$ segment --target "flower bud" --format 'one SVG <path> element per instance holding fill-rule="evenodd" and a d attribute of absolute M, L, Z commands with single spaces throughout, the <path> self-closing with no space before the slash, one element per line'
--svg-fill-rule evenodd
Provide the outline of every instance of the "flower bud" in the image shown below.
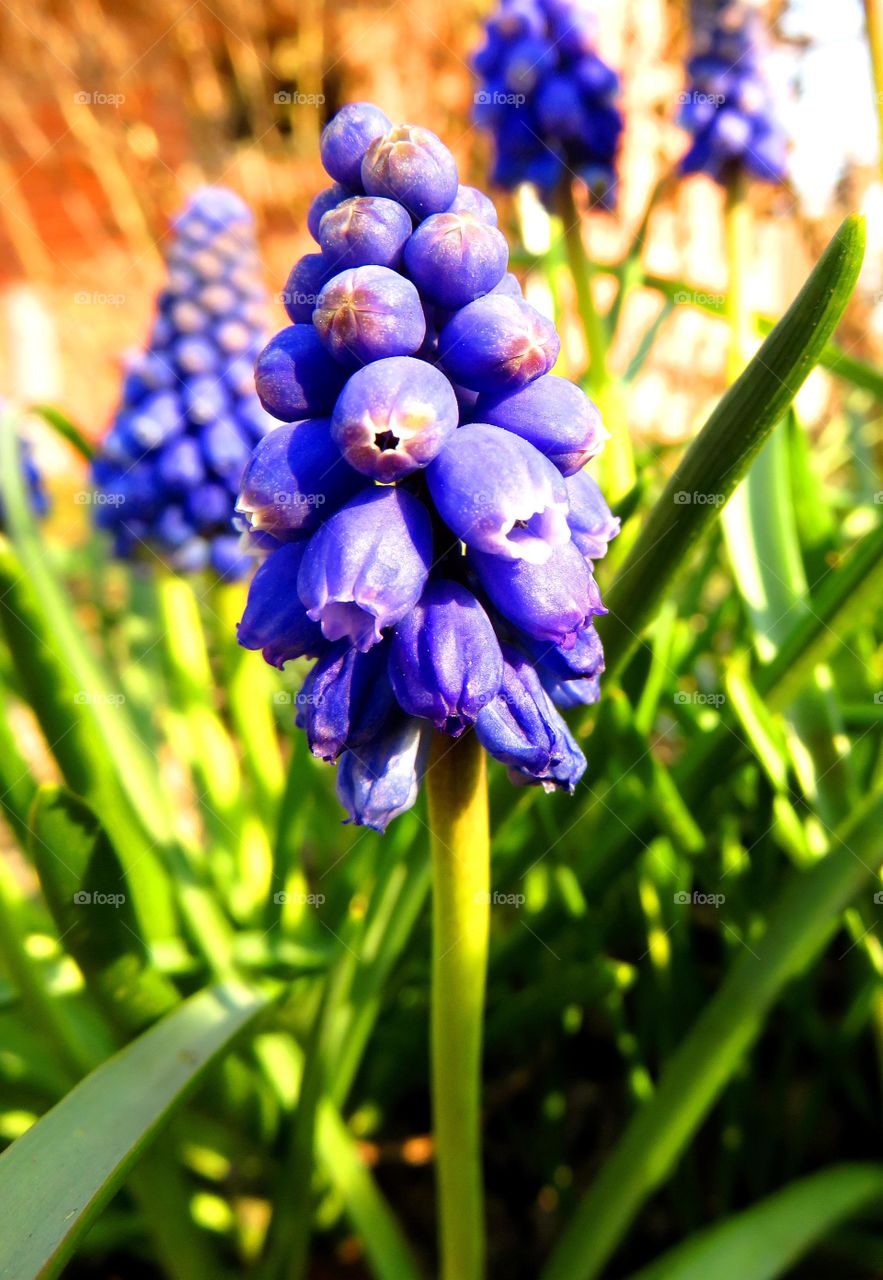
<path fill-rule="evenodd" d="M 418 219 L 446 210 L 456 197 L 459 185 L 455 160 L 449 150 L 433 132 L 417 126 L 403 125 L 390 129 L 371 143 L 361 164 L 361 179 L 367 193 L 396 200 Z"/>
<path fill-rule="evenodd" d="M 181 436 L 165 445 L 159 453 L 156 464 L 156 475 L 159 480 L 171 493 L 185 495 L 189 490 L 202 483 L 205 478 L 205 468 L 198 442 L 192 436 Z"/>
<path fill-rule="evenodd" d="M 432 499 L 446 524 L 468 546 L 491 555 L 543 565 L 551 556 L 554 548 L 569 540 L 567 493 L 563 479 L 553 465 L 526 441 L 497 427 L 481 423 L 463 426 L 452 436 L 426 473 Z"/>
<path fill-rule="evenodd" d="M 391 717 L 396 705 L 387 669 L 389 662 L 389 646 L 387 642 L 375 646 L 366 653 L 359 652 L 345 639 L 335 644 L 311 671 L 299 696 L 298 727 L 305 729 L 311 752 L 317 757 L 330 761 L 336 760 L 343 750 L 360 750 L 382 731 Z"/>
<path fill-rule="evenodd" d="M 475 417 L 503 428 L 527 440 L 556 465 L 563 475 L 569 476 L 581 469 L 589 459 L 599 452 L 608 436 L 603 426 L 600 413 L 594 404 L 576 384 L 554 374 L 546 374 L 518 388 L 498 394 L 484 394 L 480 396 L 474 412 Z"/>
<path fill-rule="evenodd" d="M 343 201 L 323 216 L 319 231 L 319 241 L 326 261 L 333 265 L 333 272 L 366 265 L 377 265 L 396 269 L 401 262 L 403 249 L 413 229 L 410 216 L 403 206 L 395 201 L 375 196 L 357 196 Z"/>
<path fill-rule="evenodd" d="M 550 557 L 541 565 L 522 560 L 511 560 L 477 551 L 470 551 L 470 557 L 483 587 L 499 612 L 528 636 L 572 648 L 577 633 L 601 607 L 591 572 L 574 544 L 569 541 L 554 548 Z"/>
<path fill-rule="evenodd" d="M 210 543 L 210 564 L 217 575 L 223 580 L 235 580 L 245 577 L 251 568 L 252 558 L 242 550 L 240 538 L 234 533 L 227 532 L 214 535 Z"/>
<path fill-rule="evenodd" d="M 339 183 L 334 183 L 317 194 L 311 203 L 307 216 L 308 229 L 314 240 L 319 241 L 319 229 L 321 220 L 325 213 L 334 208 L 343 201 L 356 194 Z"/>
<path fill-rule="evenodd" d="M 609 542 L 620 532 L 620 519 L 612 515 L 595 480 L 585 471 L 579 471 L 567 478 L 566 483 L 570 506 L 568 520 L 573 541 L 590 563 L 606 555 Z"/>
<path fill-rule="evenodd" d="M 508 245 L 500 230 L 470 213 L 444 212 L 427 217 L 416 229 L 405 246 L 404 260 L 407 273 L 425 298 L 436 305 L 452 310 L 460 308 L 491 291 L 500 281 L 505 273 L 508 260 Z"/>
<path fill-rule="evenodd" d="M 354 192 L 361 189 L 361 165 L 366 151 L 373 140 L 386 133 L 391 127 L 390 121 L 382 111 L 371 103 L 355 102 L 343 106 L 323 129 L 320 139 L 320 152 L 323 165 L 331 177 Z"/>
<path fill-rule="evenodd" d="M 347 373 L 328 353 L 312 325 L 295 324 L 281 330 L 260 353 L 255 368 L 255 388 L 265 409 L 275 417 L 288 422 L 298 419 L 330 413 Z"/>
<path fill-rule="evenodd" d="M 504 662 L 502 683 L 498 694 L 480 711 L 475 724 L 475 731 L 479 741 L 492 756 L 510 767 L 520 779 L 541 783 L 547 791 L 559 787 L 571 792 L 585 769 L 586 762 L 566 725 L 550 701 L 532 664 L 514 648 L 505 644 L 502 648 Z"/>
<path fill-rule="evenodd" d="M 201 443 L 202 454 L 208 468 L 231 485 L 237 485 L 251 454 L 252 443 L 232 419 L 223 418 L 212 423 L 202 432 Z"/>
<path fill-rule="evenodd" d="M 476 300 L 455 313 L 442 331 L 439 349 L 440 360 L 452 379 L 466 387 L 479 392 L 498 393 L 523 385 L 548 372 L 554 364 L 560 349 L 560 342 L 554 324 L 525 302 L 498 293 Z"/>
<path fill-rule="evenodd" d="M 312 317 L 314 327 L 326 349 L 342 365 L 352 366 L 386 357 L 413 354 L 425 339 L 426 323 L 418 292 L 412 283 L 388 268 L 379 266 L 364 266 L 336 274 L 322 290 Z"/>
<path fill-rule="evenodd" d="M 401 356 L 374 361 L 352 375 L 340 395 L 332 415 L 331 433 L 346 461 L 359 472 L 385 483 L 393 481 L 430 463 L 457 427 L 459 410 L 454 392 L 446 377 L 431 365 L 411 357 Z"/>
<path fill-rule="evenodd" d="M 426 723 L 412 717 L 404 717 L 357 752 L 345 751 L 338 762 L 336 789 L 338 799 L 349 815 L 352 822 L 383 832 L 392 820 L 413 806 L 416 801 L 426 762 L 431 731 Z"/>
<path fill-rule="evenodd" d="M 295 324 L 307 324 L 311 322 L 314 308 L 324 285 L 333 273 L 326 258 L 321 254 L 307 254 L 298 260 L 292 268 L 282 294 L 282 300 L 290 320 Z"/>
<path fill-rule="evenodd" d="M 456 737 L 472 724 L 483 707 L 496 695 L 502 681 L 503 665 L 499 644 L 487 613 L 472 593 L 455 581 L 433 580 L 427 586 L 418 604 L 393 629 L 389 671 L 394 692 L 401 707 L 410 714 L 430 720 L 437 729 Z"/>
<path fill-rule="evenodd" d="M 272 532 L 313 529 L 366 485 L 365 481 L 343 460 L 330 432 L 328 419 L 307 419 L 279 426 L 260 441 L 254 451 L 243 476 L 237 510 L 246 513 L 253 528 Z"/>
<path fill-rule="evenodd" d="M 227 487 L 219 482 L 203 482 L 189 489 L 185 497 L 185 513 L 198 532 L 206 532 L 217 526 L 223 526 L 229 520 L 230 508 L 230 499 Z"/>
<path fill-rule="evenodd" d="M 260 649 L 266 662 L 281 669 L 286 661 L 303 656 L 317 657 L 328 648 L 318 624 L 309 618 L 297 592 L 297 580 L 307 543 L 301 541 L 284 544 L 272 552 L 258 569 L 250 585 L 244 614 L 237 628 L 238 643 L 248 650 Z"/>
<path fill-rule="evenodd" d="M 457 194 L 446 212 L 451 213 L 470 213 L 488 225 L 496 228 L 498 224 L 497 212 L 493 201 L 486 195 L 476 188 L 460 184 L 457 190 Z"/>
<path fill-rule="evenodd" d="M 432 537 L 430 519 L 425 507 L 413 496 L 396 488 L 371 489 L 352 500 L 323 523 L 309 542 L 298 577 L 298 591 L 310 618 L 321 623 L 324 636 L 331 641 L 348 637 L 361 652 L 382 640 L 382 629 L 399 621 L 420 599 L 432 561 Z"/>

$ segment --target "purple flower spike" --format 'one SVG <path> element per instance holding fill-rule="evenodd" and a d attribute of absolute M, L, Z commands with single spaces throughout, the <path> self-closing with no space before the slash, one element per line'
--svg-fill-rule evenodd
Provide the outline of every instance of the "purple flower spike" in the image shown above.
<path fill-rule="evenodd" d="M 475 417 L 503 428 L 527 440 L 555 464 L 564 476 L 569 476 L 577 472 L 600 451 L 607 437 L 598 409 L 577 385 L 562 377 L 552 374 L 546 374 L 519 388 L 501 394 L 480 396 L 474 412 Z"/>
<path fill-rule="evenodd" d="M 380 266 L 364 266 L 336 274 L 323 289 L 313 314 L 313 325 L 325 348 L 342 365 L 352 366 L 385 357 L 412 354 L 421 346 L 426 332 L 426 322 L 419 295 L 412 283 L 388 268 Z"/>
<path fill-rule="evenodd" d="M 257 384 L 266 409 L 237 415 L 236 424 L 255 445 L 240 493 L 242 548 L 268 558 L 256 578 L 239 638 L 280 666 L 288 657 L 316 654 L 299 696 L 297 722 L 316 757 L 338 761 L 337 790 L 351 821 L 380 830 L 415 802 L 433 732 L 455 737 L 469 731 L 508 767 L 513 784 L 573 790 L 586 761 L 555 707 L 595 701 L 604 658 L 593 620 L 604 611 L 588 555 L 598 556 L 617 527 L 593 483 L 579 469 L 605 439 L 595 408 L 576 386 L 550 375 L 560 344 L 553 325 L 525 302 L 490 200 L 474 188 L 458 186 L 453 158 L 433 134 L 408 126 L 388 129 L 367 146 L 364 105 L 345 109 L 323 135 L 323 155 L 338 184 L 317 196 L 308 219 L 323 252 L 304 257 L 289 278 L 289 308 L 295 320 L 258 359 Z M 574 134 L 592 126 L 595 141 L 574 144 L 585 161 L 597 152 L 606 104 L 599 99 L 616 85 L 593 52 L 591 29 L 567 16 L 573 1 L 500 0 L 503 8 L 482 61 L 495 91 L 481 109 L 499 116 L 498 97 L 536 77 L 556 124 Z M 212 469 L 190 490 L 183 480 L 195 459 L 178 447 L 174 418 L 167 413 L 158 455 L 177 498 L 168 520 L 178 562 L 206 562 L 208 542 L 190 531 L 218 506 Z M 168 394 L 161 369 L 134 373 L 131 418 L 117 434 L 106 480 L 124 497 L 128 524 L 115 535 L 132 541 L 153 517 L 153 485 L 128 486 L 126 471 L 138 453 L 138 418 L 152 399 Z M 499 156 L 499 163 L 550 188 L 571 176 L 561 156 L 537 145 L 534 105 L 505 111 L 512 146 L 525 147 L 525 158 Z M 210 377 L 191 379 L 205 420 L 223 443 L 230 416 L 224 396 L 248 390 L 246 353 L 223 363 L 223 395 L 213 410 Z M 556 47 L 571 49 L 575 75 L 589 78 L 576 98 L 548 79 L 561 69 Z M 289 423 L 264 433 L 267 408 Z M 191 316 L 193 341 L 209 332 Z M 310 289 L 327 272 L 314 308 Z"/>
<path fill-rule="evenodd" d="M 560 342 L 554 324 L 525 302 L 501 294 L 494 294 L 475 301 L 457 311 L 442 331 L 439 350 L 441 362 L 454 381 L 478 392 L 497 393 L 516 388 L 548 372 L 556 361 L 560 348 Z"/>
<path fill-rule="evenodd" d="M 366 151 L 373 140 L 386 133 L 391 127 L 390 121 L 380 109 L 369 103 L 358 102 L 345 105 L 323 129 L 320 140 L 320 153 L 325 170 L 338 182 L 354 191 L 361 190 L 361 164 Z"/>
<path fill-rule="evenodd" d="M 456 737 L 474 722 L 480 711 L 498 692 L 503 676 L 503 663 L 499 644 L 487 613 L 472 593 L 454 581 L 437 580 L 429 583 L 418 605 L 394 627 L 390 658 L 389 673 L 397 700 L 406 713 L 430 720 L 437 729 Z"/>
<path fill-rule="evenodd" d="M 462 427 L 451 437 L 426 474 L 434 504 L 449 527 L 466 545 L 489 555 L 541 565 L 551 558 L 554 549 L 570 539 L 567 492 L 564 481 L 554 466 L 526 441 L 497 427 L 481 423 Z"/>
<path fill-rule="evenodd" d="M 265 661 L 281 669 L 287 660 L 306 656 L 317 657 L 328 648 L 319 624 L 309 618 L 297 592 L 297 580 L 307 543 L 302 541 L 284 544 L 272 552 L 257 571 L 250 585 L 245 611 L 237 629 L 238 642 L 243 648 L 262 651 Z"/>
<path fill-rule="evenodd" d="M 255 386 L 263 407 L 275 417 L 287 422 L 330 413 L 347 375 L 328 353 L 312 325 L 294 324 L 280 331 L 261 352 L 255 367 Z"/>
<path fill-rule="evenodd" d="M 553 553 L 544 564 L 538 565 L 522 560 L 508 560 L 500 556 L 471 551 L 470 555 L 482 586 L 500 613 L 529 636 L 567 647 L 573 647 L 576 634 L 600 608 L 591 572 L 574 544 L 568 542 L 553 549 Z"/>
<path fill-rule="evenodd" d="M 323 634 L 331 641 L 347 637 L 363 653 L 382 639 L 382 629 L 399 621 L 418 603 L 427 579 L 432 558 L 432 534 L 428 512 L 419 500 L 399 489 L 373 489 L 356 497 L 329 518 L 310 541 L 300 570 L 297 589 L 310 618 L 321 623 Z"/>
<path fill-rule="evenodd" d="M 332 419 L 332 435 L 347 462 L 359 472 L 386 483 L 400 478 L 430 463 L 457 427 L 459 410 L 455 393 L 442 373 L 424 361 L 403 356 L 379 360 L 354 373 L 338 399 Z"/>
<path fill-rule="evenodd" d="M 418 219 L 448 209 L 459 191 L 456 164 L 449 150 L 433 132 L 417 126 L 401 125 L 390 130 L 373 141 L 365 154 L 361 168 L 362 183 L 369 194 L 388 197 L 402 204 Z"/>
<path fill-rule="evenodd" d="M 401 262 L 403 249 L 412 231 L 411 217 L 398 202 L 380 197 L 364 196 L 347 199 L 325 214 L 320 225 L 318 238 L 327 262 L 333 265 L 333 272 L 366 265 L 375 265 L 397 268 Z"/>
<path fill-rule="evenodd" d="M 366 653 L 361 653 L 344 640 L 340 640 L 312 669 L 298 698 L 297 726 L 305 729 L 311 752 L 317 757 L 330 761 L 336 760 L 344 749 L 357 750 L 369 744 L 387 725 L 395 708 L 395 700 L 387 671 L 389 659 L 388 644 L 376 645 Z"/>
<path fill-rule="evenodd" d="M 365 486 L 365 481 L 344 462 L 332 437 L 328 419 L 306 419 L 278 427 L 263 438 L 254 451 L 243 478 L 237 509 L 247 515 L 252 528 L 276 532 L 292 530 L 312 530 Z"/>
<path fill-rule="evenodd" d="M 290 320 L 295 324 L 307 324 L 311 322 L 313 310 L 323 287 L 332 273 L 327 260 L 320 254 L 308 254 L 297 261 L 291 271 L 282 294 L 282 300 Z"/>
<path fill-rule="evenodd" d="M 417 798 L 428 752 L 430 734 L 425 722 L 412 718 L 404 718 L 358 752 L 346 751 L 339 760 L 336 789 L 338 798 L 353 823 L 383 832 L 392 820 L 413 806 Z"/>
<path fill-rule="evenodd" d="M 498 219 L 495 205 L 489 197 L 475 187 L 459 185 L 456 196 L 446 212 L 453 213 L 471 213 L 489 226 L 497 227 Z"/>
<path fill-rule="evenodd" d="M 307 218 L 308 229 L 314 240 L 319 241 L 319 227 L 324 214 L 355 194 L 340 183 L 335 183 L 319 192 L 314 198 L 308 211 Z"/>
<path fill-rule="evenodd" d="M 445 212 L 427 217 L 414 232 L 405 247 L 404 256 L 406 270 L 424 298 L 443 308 L 455 310 L 490 292 L 503 279 L 508 261 L 508 245 L 501 232 L 474 214 L 467 212 Z"/>
<path fill-rule="evenodd" d="M 612 515 L 595 480 L 586 471 L 580 471 L 567 478 L 566 484 L 570 505 L 569 524 L 573 541 L 590 563 L 605 556 L 610 542 L 620 532 L 620 519 Z"/>
<path fill-rule="evenodd" d="M 503 646 L 504 667 L 502 684 L 498 694 L 479 713 L 475 726 L 476 736 L 488 752 L 510 768 L 517 775 L 513 780 L 541 783 L 547 791 L 557 787 L 571 792 L 585 769 L 586 761 L 565 724 L 548 697 L 534 668 L 525 657 L 509 646 Z"/>

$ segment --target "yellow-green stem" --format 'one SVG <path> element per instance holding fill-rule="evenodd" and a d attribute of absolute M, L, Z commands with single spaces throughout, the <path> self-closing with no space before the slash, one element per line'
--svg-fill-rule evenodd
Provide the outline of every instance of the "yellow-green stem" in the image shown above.
<path fill-rule="evenodd" d="M 435 739 L 426 778 L 429 803 L 433 881 L 432 1002 L 431 1043 L 433 1111 L 442 1280 L 480 1280 L 484 1273 L 485 1240 L 480 1132 L 482 1030 L 488 945 L 490 888 L 488 803 L 485 753 L 471 731 L 454 743 L 439 734 Z"/>
<path fill-rule="evenodd" d="M 576 292 L 577 306 L 589 356 L 588 390 L 597 403 L 611 437 L 604 455 L 604 488 L 609 501 L 616 502 L 632 488 L 636 473 L 621 391 L 610 377 L 608 367 L 609 340 L 606 319 L 597 308 L 593 287 L 596 268 L 583 242 L 581 219 L 574 200 L 572 183 L 568 180 L 561 183 L 558 193 L 558 210 L 561 218 L 568 263 Z"/>

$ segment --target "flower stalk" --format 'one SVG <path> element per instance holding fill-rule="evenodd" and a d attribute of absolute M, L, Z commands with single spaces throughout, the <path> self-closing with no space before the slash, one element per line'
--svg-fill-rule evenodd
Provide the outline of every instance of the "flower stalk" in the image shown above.
<path fill-rule="evenodd" d="M 428 790 L 433 887 L 432 999 L 431 1042 L 433 1110 L 440 1226 L 441 1280 L 480 1280 L 484 1273 L 485 1242 L 480 1136 L 481 1053 L 489 927 L 489 825 L 485 752 L 471 731 L 452 743 L 439 733 L 435 737 L 426 776 Z"/>

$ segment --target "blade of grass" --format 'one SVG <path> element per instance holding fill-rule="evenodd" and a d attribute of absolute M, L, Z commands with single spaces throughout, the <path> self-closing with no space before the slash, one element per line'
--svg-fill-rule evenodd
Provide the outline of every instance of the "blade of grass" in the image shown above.
<path fill-rule="evenodd" d="M 543 1272 L 543 1280 L 594 1280 L 611 1256 L 641 1205 L 666 1179 L 709 1110 L 763 1029 L 764 1019 L 788 982 L 814 961 L 836 928 L 842 911 L 873 876 L 880 855 L 879 833 L 883 817 L 883 792 L 877 792 L 832 838 L 832 851 L 808 872 L 793 872 L 769 915 L 767 930 L 753 951 L 747 948 L 727 974 L 724 982 L 667 1064 L 651 1101 L 634 1116 L 628 1128 L 578 1207 Z"/>
<path fill-rule="evenodd" d="M 198 993 L 126 1048 L 92 1072 L 59 1103 L 0 1156 L 0 1196 L 7 1225 L 0 1240 L 0 1276 L 18 1280 L 50 1280 L 59 1274 L 85 1233 L 177 1106 L 181 1105 L 211 1065 L 225 1054 L 268 1005 L 268 997 L 230 982 Z"/>
<path fill-rule="evenodd" d="M 633 1276 L 630 1280 L 708 1280 L 773 1280 L 789 1271 L 807 1252 L 837 1226 L 883 1198 L 883 1166 L 868 1164 L 837 1165 L 800 1179 L 744 1211 L 702 1231 Z"/>

